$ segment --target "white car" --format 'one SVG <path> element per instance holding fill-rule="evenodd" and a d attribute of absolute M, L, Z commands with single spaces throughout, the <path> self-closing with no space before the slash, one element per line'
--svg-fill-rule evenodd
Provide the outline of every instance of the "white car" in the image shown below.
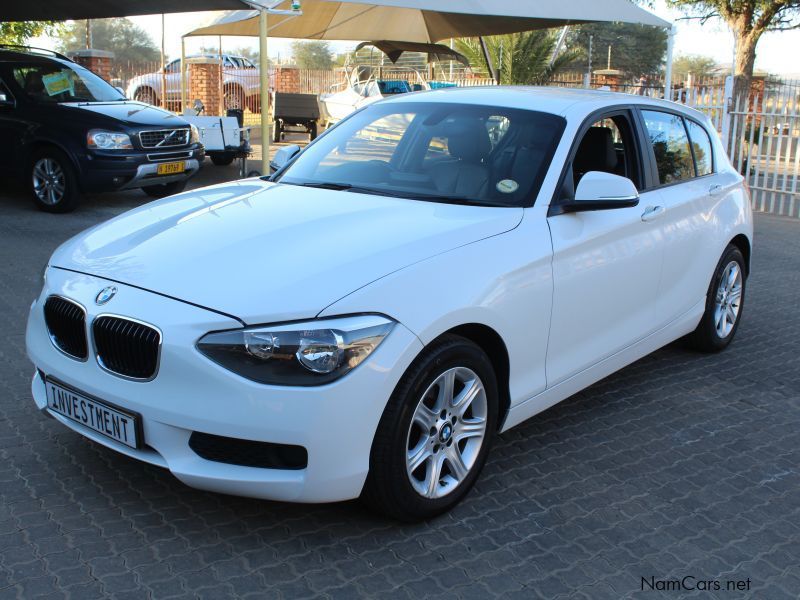
<path fill-rule="evenodd" d="M 36 368 L 31 389 L 37 406 L 62 424 L 111 449 L 167 469 L 190 486 L 232 494 L 297 502 L 327 502 L 362 497 L 369 505 L 401 519 L 427 518 L 454 506 L 474 484 L 495 436 L 673 340 L 686 336 L 702 351 L 722 350 L 733 339 L 741 318 L 751 252 L 752 218 L 747 191 L 706 116 L 689 108 L 643 97 L 578 90 L 494 87 L 450 89 L 397 97 L 365 107 L 325 133 L 268 180 L 251 179 L 195 190 L 148 204 L 94 227 L 63 244 L 50 259 L 42 292 L 31 308 L 27 331 L 27 351 Z"/>
<path fill-rule="evenodd" d="M 225 109 L 248 109 L 253 112 L 260 111 L 260 70 L 249 58 L 223 54 L 223 104 Z M 163 77 L 160 71 L 136 76 L 129 81 L 126 91 L 127 98 L 153 105 L 160 105 L 162 98 L 162 82 L 166 80 L 167 102 L 171 105 L 180 104 L 181 99 L 180 68 L 180 58 L 166 64 L 164 68 L 165 73 Z M 187 60 L 198 58 L 207 58 L 218 61 L 219 56 L 215 54 L 186 56 Z M 187 78 L 190 76 L 187 68 Z"/>

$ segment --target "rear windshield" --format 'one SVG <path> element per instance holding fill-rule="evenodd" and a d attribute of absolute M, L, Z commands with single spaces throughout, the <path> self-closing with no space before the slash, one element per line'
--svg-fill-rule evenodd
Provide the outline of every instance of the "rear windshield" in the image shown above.
<path fill-rule="evenodd" d="M 372 105 L 348 118 L 307 148 L 277 179 L 283 183 L 334 188 L 422 200 L 504 206 L 532 205 L 566 124 L 561 117 L 547 113 L 499 107 L 433 102 L 403 102 Z"/>
<path fill-rule="evenodd" d="M 79 102 L 104 102 L 125 100 L 123 96 L 113 87 L 105 81 L 90 71 L 77 65 L 71 66 L 55 62 L 51 64 L 38 64 L 17 66 L 11 71 L 16 82 L 26 95 L 34 101 L 46 103 Z"/>

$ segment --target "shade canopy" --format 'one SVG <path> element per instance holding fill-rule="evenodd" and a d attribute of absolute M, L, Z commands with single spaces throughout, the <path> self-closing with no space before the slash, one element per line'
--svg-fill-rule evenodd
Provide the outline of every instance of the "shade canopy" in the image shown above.
<path fill-rule="evenodd" d="M 155 14 L 218 10 L 232 10 L 251 9 L 262 3 L 239 0 L 35 0 L 26 2 L 17 0 L 3 0 L 0 10 L 0 22 L 39 20 L 57 21 L 75 19 L 93 19 Z"/>
<path fill-rule="evenodd" d="M 469 61 L 466 56 L 451 48 L 442 44 L 428 44 L 412 42 L 395 41 L 387 40 L 378 40 L 380 41 L 362 42 L 355 47 L 355 53 L 366 46 L 373 46 L 381 51 L 390 59 L 392 63 L 396 63 L 404 52 L 417 52 L 427 54 L 429 62 L 438 61 L 446 61 L 451 60 L 460 62 L 466 66 L 469 66 Z"/>
<path fill-rule="evenodd" d="M 431 43 L 450 38 L 494 35 L 591 22 L 626 22 L 669 28 L 670 23 L 635 5 L 628 0 L 570 0 L 566 2 L 547 2 L 540 0 L 515 0 L 507 2 L 496 0 L 437 0 L 434 4 L 428 0 L 304 0 L 302 4 L 302 17 L 282 15 L 270 16 L 269 31 L 270 37 L 330 40 L 402 40 L 408 42 Z M 241 10 L 227 13 L 210 25 L 196 29 L 186 35 L 258 36 L 259 32 L 258 11 Z M 292 2 L 285 0 L 278 8 L 287 10 Z"/>

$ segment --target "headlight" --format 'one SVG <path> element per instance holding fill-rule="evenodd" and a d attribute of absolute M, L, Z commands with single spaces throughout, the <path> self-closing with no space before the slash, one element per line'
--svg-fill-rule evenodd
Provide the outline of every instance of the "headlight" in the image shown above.
<path fill-rule="evenodd" d="M 198 128 L 193 124 L 191 124 L 190 127 L 190 143 L 199 143 L 200 141 L 200 133 Z"/>
<path fill-rule="evenodd" d="M 130 137 L 124 133 L 115 132 L 100 130 L 91 130 L 87 135 L 87 147 L 90 149 L 113 150 L 120 149 L 133 149 Z"/>
<path fill-rule="evenodd" d="M 281 325 L 257 327 L 206 334 L 196 345 L 199 351 L 222 366 L 246 378 L 265 384 L 307 386 L 319 385 L 330 382 L 346 374 L 366 359 L 378 346 L 393 328 L 394 321 L 378 315 L 362 315 Z"/>

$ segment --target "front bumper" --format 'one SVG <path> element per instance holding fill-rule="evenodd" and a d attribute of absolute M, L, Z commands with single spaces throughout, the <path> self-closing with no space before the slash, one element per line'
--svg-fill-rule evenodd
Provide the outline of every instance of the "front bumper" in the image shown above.
<path fill-rule="evenodd" d="M 140 150 L 124 152 L 112 151 L 89 151 L 80 159 L 81 173 L 81 189 L 86 192 L 101 192 L 140 188 L 150 185 L 165 184 L 190 178 L 199 171 L 205 156 L 205 152 L 201 144 L 195 144 L 189 147 L 175 150 Z M 185 167 L 182 172 L 172 175 L 157 175 L 158 165 L 169 162 L 185 162 Z"/>
<path fill-rule="evenodd" d="M 240 322 L 218 313 L 118 283 L 119 292 L 107 306 L 95 307 L 94 296 L 110 281 L 50 267 L 44 291 L 31 308 L 26 337 L 28 353 L 37 369 L 31 388 L 36 405 L 68 427 L 97 442 L 131 457 L 169 469 L 178 479 L 191 486 L 212 491 L 268 499 L 305 502 L 337 501 L 358 497 L 366 479 L 373 436 L 386 403 L 399 378 L 422 348 L 420 340 L 399 323 L 367 361 L 342 379 L 324 386 L 300 388 L 261 385 L 237 376 L 205 358 L 195 348 L 196 341 L 209 331 L 240 327 Z M 87 310 L 87 330 L 94 316 L 102 312 L 135 318 L 157 325 L 163 333 L 159 372 L 154 380 L 147 382 L 128 381 L 105 371 L 93 360 L 92 344 L 89 336 L 90 359 L 82 363 L 61 353 L 52 344 L 45 328 L 42 305 L 50 294 L 60 294 L 82 304 Z M 48 410 L 43 373 L 87 394 L 141 415 L 145 447 L 135 450 L 101 435 Z M 308 452 L 307 468 L 297 470 L 269 469 L 222 463 L 202 458 L 188 446 L 192 432 L 271 443 L 303 446 Z"/>

